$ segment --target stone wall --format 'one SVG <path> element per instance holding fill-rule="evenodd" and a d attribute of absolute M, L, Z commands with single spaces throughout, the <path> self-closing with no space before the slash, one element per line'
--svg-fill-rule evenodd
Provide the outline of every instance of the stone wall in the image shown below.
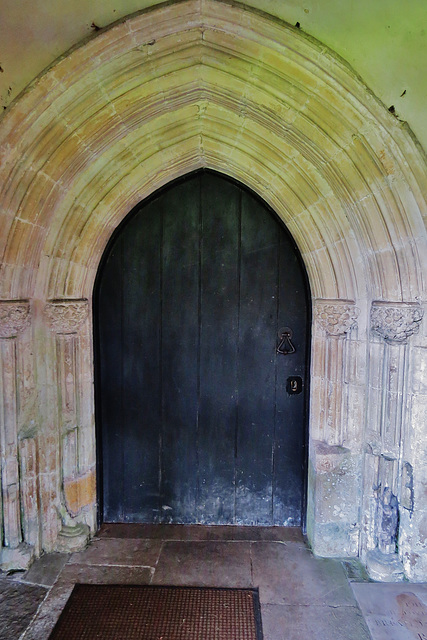
<path fill-rule="evenodd" d="M 426 160 L 405 126 L 392 116 L 340 59 L 293 28 L 261 14 L 213 0 L 190 0 L 131 17 L 71 53 L 40 78 L 0 121 L 0 255 L 0 341 L 2 400 L 0 415 L 3 521 L 2 568 L 27 564 L 43 550 L 79 548 L 96 528 L 96 472 L 91 305 L 93 287 L 101 255 L 113 231 L 135 204 L 172 179 L 203 166 L 228 174 L 254 190 L 277 212 L 294 237 L 306 265 L 313 297 L 313 311 L 307 531 L 315 553 L 332 556 L 361 556 L 376 575 L 426 580 L 425 434 L 427 397 L 427 334 L 422 318 L 425 303 L 427 182 Z"/>

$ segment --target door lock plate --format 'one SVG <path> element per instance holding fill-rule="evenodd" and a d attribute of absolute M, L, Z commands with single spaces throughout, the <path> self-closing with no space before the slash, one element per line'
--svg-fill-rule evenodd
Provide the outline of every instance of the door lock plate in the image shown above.
<path fill-rule="evenodd" d="M 299 376 L 290 376 L 292 377 L 288 377 L 287 382 L 286 389 L 288 394 L 291 395 L 296 395 L 301 393 L 302 392 L 303 384 L 302 378 Z"/>

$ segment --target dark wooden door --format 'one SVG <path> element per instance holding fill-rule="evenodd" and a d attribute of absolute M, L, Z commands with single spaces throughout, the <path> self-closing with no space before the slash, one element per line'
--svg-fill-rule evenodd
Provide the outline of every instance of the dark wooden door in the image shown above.
<path fill-rule="evenodd" d="M 98 370 L 96 386 L 98 433 L 102 463 L 99 478 L 102 489 L 102 520 L 109 522 L 156 522 L 225 524 L 300 525 L 303 499 L 308 309 L 308 295 L 304 270 L 291 237 L 268 207 L 244 187 L 213 172 L 198 172 L 170 185 L 136 207 L 116 232 L 105 253 L 95 289 L 95 320 Z M 295 353 L 286 355 L 276 354 L 279 329 L 290 326 Z M 302 392 L 293 394 L 288 378 L 298 376 L 302 381 Z"/>

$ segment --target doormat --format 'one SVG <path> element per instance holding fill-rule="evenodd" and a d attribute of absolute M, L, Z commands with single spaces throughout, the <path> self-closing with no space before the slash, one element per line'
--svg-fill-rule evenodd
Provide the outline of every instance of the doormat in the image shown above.
<path fill-rule="evenodd" d="M 122 585 L 98 585 L 76 584 L 64 609 L 48 640 L 263 640 L 259 598 L 257 589 L 244 589 L 156 586 Z"/>

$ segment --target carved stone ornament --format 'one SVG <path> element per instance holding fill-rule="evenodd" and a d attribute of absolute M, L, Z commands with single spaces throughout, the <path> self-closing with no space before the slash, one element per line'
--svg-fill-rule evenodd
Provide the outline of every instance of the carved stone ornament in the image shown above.
<path fill-rule="evenodd" d="M 315 317 L 318 323 L 327 334 L 333 336 L 341 336 L 346 334 L 355 324 L 360 311 L 357 309 L 352 301 L 342 301 L 338 300 L 334 301 L 324 300 L 325 301 L 316 300 Z"/>
<path fill-rule="evenodd" d="M 30 304 L 28 300 L 24 300 L 20 301 L 0 301 L 0 338 L 10 338 L 15 337 L 29 326 L 31 319 L 31 315 Z"/>
<path fill-rule="evenodd" d="M 45 313 L 48 323 L 52 331 L 58 334 L 71 334 L 76 333 L 87 317 L 89 308 L 87 299 L 82 299 L 78 300 L 54 300 L 46 304 Z"/>
<path fill-rule="evenodd" d="M 371 326 L 372 330 L 383 338 L 387 343 L 406 344 L 408 338 L 414 334 L 418 333 L 421 320 L 423 316 L 423 310 L 418 303 L 399 303 L 373 302 L 371 310 Z"/>

